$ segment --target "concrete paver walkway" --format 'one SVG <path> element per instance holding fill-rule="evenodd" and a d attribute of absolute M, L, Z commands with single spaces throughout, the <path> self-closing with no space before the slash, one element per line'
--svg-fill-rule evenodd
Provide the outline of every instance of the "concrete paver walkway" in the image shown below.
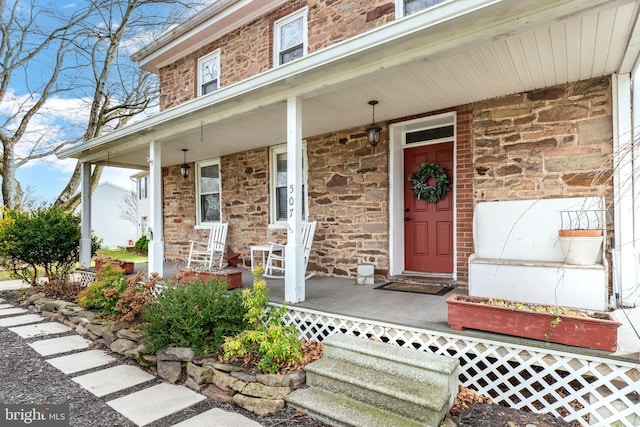
<path fill-rule="evenodd" d="M 0 297 L 0 327 L 5 328 L 24 339 L 37 340 L 28 344 L 48 363 L 65 374 L 71 376 L 73 381 L 96 396 L 102 398 L 109 399 L 109 395 L 149 383 L 149 387 L 106 401 L 106 404 L 139 426 L 144 426 L 204 401 L 206 397 L 184 386 L 169 384 L 165 382 L 157 384 L 156 377 L 136 366 L 126 365 L 112 365 L 118 360 L 106 351 L 87 349 L 94 343 L 78 335 L 70 327 L 54 322 L 49 322 L 43 317 L 36 314 L 25 314 L 29 311 L 6 304 Z M 177 424 L 176 427 L 260 427 L 260 424 L 241 415 L 215 408 L 206 411 Z M 101 369 L 88 373 L 81 373 L 91 369 Z M 46 337 L 58 334 L 64 335 L 53 338 Z"/>

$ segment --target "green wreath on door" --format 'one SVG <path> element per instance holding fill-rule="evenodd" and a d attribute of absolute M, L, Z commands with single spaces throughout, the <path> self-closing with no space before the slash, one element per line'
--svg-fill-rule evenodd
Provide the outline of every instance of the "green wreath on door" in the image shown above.
<path fill-rule="evenodd" d="M 418 200 L 423 200 L 429 203 L 434 203 L 445 197 L 450 190 L 450 180 L 444 169 L 441 165 L 434 163 L 429 162 L 422 163 L 419 170 L 409 176 L 408 179 L 411 183 L 415 195 Z M 435 181 L 435 185 L 432 186 L 428 184 L 428 179 L 432 177 Z"/>

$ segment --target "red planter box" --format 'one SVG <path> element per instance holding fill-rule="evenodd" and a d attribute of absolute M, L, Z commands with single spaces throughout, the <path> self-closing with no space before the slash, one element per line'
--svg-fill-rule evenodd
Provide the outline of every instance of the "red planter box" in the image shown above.
<path fill-rule="evenodd" d="M 95 264 L 95 272 L 101 272 L 106 264 L 109 264 L 115 267 L 119 268 L 123 270 L 125 274 L 132 274 L 134 271 L 134 262 L 129 261 L 115 262 L 101 262 L 97 261 Z"/>
<path fill-rule="evenodd" d="M 207 282 L 210 280 L 228 281 L 228 289 L 234 289 L 242 286 L 242 273 L 240 270 L 232 269 L 227 269 L 225 270 L 221 270 L 214 272 L 203 272 L 191 270 L 181 270 L 182 275 L 181 280 L 184 283 L 190 283 L 195 280 L 201 279 Z"/>
<path fill-rule="evenodd" d="M 589 313 L 592 317 L 580 317 L 564 315 L 559 316 L 561 321 L 554 326 L 552 322 L 557 318 L 553 314 L 522 309 L 515 309 L 480 303 L 490 298 L 453 294 L 447 299 L 448 309 L 448 322 L 452 329 L 460 331 L 464 328 L 481 330 L 515 336 L 612 352 L 616 352 L 617 344 L 617 330 L 620 324 L 612 313 L 575 309 L 585 313 Z"/>

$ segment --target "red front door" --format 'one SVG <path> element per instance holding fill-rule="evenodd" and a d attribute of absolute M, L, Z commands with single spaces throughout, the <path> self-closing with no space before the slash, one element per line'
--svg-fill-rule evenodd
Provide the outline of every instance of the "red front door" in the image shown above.
<path fill-rule="evenodd" d="M 454 160 L 453 155 L 453 142 L 447 142 L 405 149 L 404 154 L 404 176 L 405 182 L 404 191 L 405 247 L 405 270 L 434 273 L 453 273 L 454 242 L 453 237 L 453 190 L 454 186 L 453 177 Z M 443 167 L 450 180 L 450 190 L 445 197 L 434 203 L 428 203 L 423 200 L 417 200 L 408 177 L 420 169 L 421 164 L 427 162 L 437 163 Z"/>

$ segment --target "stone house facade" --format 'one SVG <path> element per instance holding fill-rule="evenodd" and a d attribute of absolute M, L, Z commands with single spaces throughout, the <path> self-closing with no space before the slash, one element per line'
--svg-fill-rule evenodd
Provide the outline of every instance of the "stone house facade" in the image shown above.
<path fill-rule="evenodd" d="M 452 209 L 451 236 L 438 245 L 452 258 L 453 267 L 442 270 L 418 269 L 418 273 L 452 279 L 461 287 L 469 281 L 469 258 L 474 252 L 474 209 L 479 202 L 596 196 L 603 196 L 612 218 L 616 198 L 613 185 L 615 144 L 619 123 L 620 97 L 630 70 L 595 64 L 591 73 L 575 72 L 571 49 L 559 52 L 545 50 L 570 42 L 556 25 L 569 26 L 600 19 L 593 8 L 580 6 L 570 10 L 552 0 L 544 0 L 536 10 L 511 0 L 468 7 L 462 2 L 430 2 L 415 13 L 402 12 L 422 3 L 409 0 L 273 0 L 262 2 L 239 0 L 214 4 L 136 55 L 142 67 L 159 75 L 161 112 L 158 117 L 94 143 L 107 154 L 110 145 L 134 144 L 141 159 L 156 141 L 163 156 L 158 172 L 160 201 L 155 218 L 163 227 L 155 247 L 161 248 L 162 260 L 186 262 L 189 239 L 202 239 L 206 231 L 198 219 L 198 174 L 181 177 L 182 149 L 187 149 L 192 172 L 213 159 L 219 163 L 220 217 L 229 224 L 227 243 L 248 266 L 250 245 L 287 240 L 287 228 L 273 223 L 273 147 L 284 145 L 297 123 L 302 129 L 307 217 L 318 222 L 308 268 L 321 276 L 354 277 L 357 263 L 372 263 L 379 278 L 415 273 L 405 259 L 410 232 L 403 224 L 410 220 L 400 194 L 408 175 L 401 156 L 409 151 L 406 135 L 436 126 L 453 127 L 453 134 L 434 142 L 452 141 L 451 189 L 447 196 Z M 279 23 L 298 13 L 304 17 L 304 52 L 290 62 L 277 64 Z M 627 63 L 628 50 L 609 51 L 607 59 L 591 40 L 573 37 L 570 41 L 594 52 L 589 58 L 606 63 Z M 218 66 L 214 92 L 203 96 L 201 60 L 213 54 Z M 374 149 L 366 139 L 371 98 L 381 101 L 372 114 L 382 129 L 379 143 Z M 632 19 L 609 30 L 612 37 L 631 34 Z M 290 119 L 288 107 L 302 104 L 302 119 Z M 544 33 L 559 38 L 546 46 L 534 45 Z M 633 5 L 609 5 L 620 17 Z M 535 64 L 528 51 L 542 52 Z M 67 156 L 84 156 L 79 147 Z"/>

